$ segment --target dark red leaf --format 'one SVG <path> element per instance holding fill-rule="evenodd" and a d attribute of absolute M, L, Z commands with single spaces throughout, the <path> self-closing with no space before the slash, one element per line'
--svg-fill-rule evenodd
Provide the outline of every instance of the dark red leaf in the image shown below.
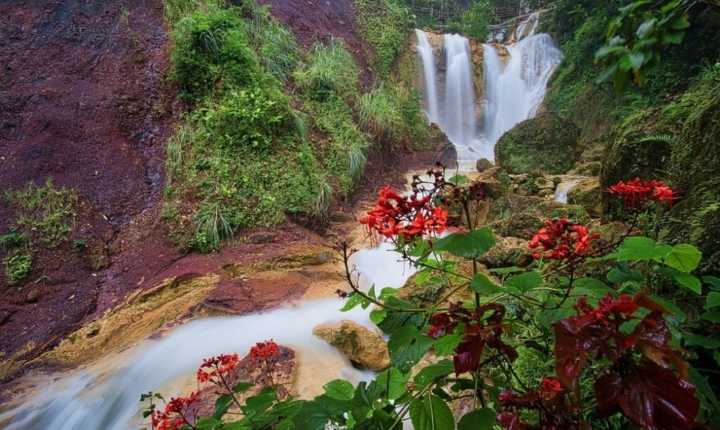
<path fill-rule="evenodd" d="M 684 430 L 693 428 L 699 408 L 699 403 L 695 395 L 695 387 L 687 381 L 676 376 L 674 372 L 645 359 L 640 366 L 624 367 L 622 376 L 616 372 L 604 376 L 596 382 L 595 388 L 600 416 L 606 416 L 620 409 L 630 420 L 647 430 Z"/>

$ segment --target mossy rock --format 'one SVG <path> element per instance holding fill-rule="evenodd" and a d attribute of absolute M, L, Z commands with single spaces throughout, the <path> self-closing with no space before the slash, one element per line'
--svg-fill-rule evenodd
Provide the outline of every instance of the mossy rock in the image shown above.
<path fill-rule="evenodd" d="M 496 146 L 496 162 L 511 173 L 529 173 L 535 171 L 541 171 L 551 174 L 562 174 L 572 169 L 579 156 L 577 143 L 580 135 L 580 130 L 570 121 L 564 119 L 553 113 L 547 112 L 525 121 L 503 135 Z"/>
<path fill-rule="evenodd" d="M 568 203 L 581 206 L 590 214 L 594 216 L 598 216 L 602 214 L 602 198 L 603 192 L 598 180 L 594 179 L 589 179 L 580 183 L 570 190 L 568 194 Z"/>

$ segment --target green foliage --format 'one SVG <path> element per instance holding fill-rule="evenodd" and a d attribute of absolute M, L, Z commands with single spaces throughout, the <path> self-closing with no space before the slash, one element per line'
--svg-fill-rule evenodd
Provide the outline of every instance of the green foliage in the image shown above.
<path fill-rule="evenodd" d="M 450 31 L 458 32 L 472 38 L 482 41 L 487 40 L 489 33 L 489 25 L 495 20 L 494 11 L 490 4 L 489 0 L 474 0 L 468 9 L 463 12 L 459 17 L 456 22 L 450 25 Z"/>
<path fill-rule="evenodd" d="M 418 94 L 413 90 L 408 91 L 400 86 L 392 83 L 384 83 L 360 98 L 358 112 L 361 126 L 382 143 L 398 144 L 403 143 L 410 146 L 415 142 L 421 142 L 428 137 L 427 119 L 421 109 L 421 105 Z"/>
<path fill-rule="evenodd" d="M 232 9 L 208 7 L 206 11 L 198 11 L 180 20 L 173 30 L 172 37 L 174 45 L 171 55 L 172 66 L 171 77 L 178 85 L 180 97 L 189 102 L 196 103 L 217 90 L 236 85 L 242 86 L 260 78 L 258 61 L 255 53 L 249 45 L 246 24 Z"/>
<path fill-rule="evenodd" d="M 346 49 L 341 41 L 334 39 L 328 44 L 316 44 L 309 57 L 307 66 L 297 71 L 294 78 L 310 100 L 318 102 L 326 102 L 335 96 L 347 101 L 353 100 L 358 94 L 358 82 L 359 72 L 352 56 Z"/>
<path fill-rule="evenodd" d="M 75 224 L 77 217 L 76 213 L 78 201 L 78 197 L 75 192 L 65 187 L 57 188 L 49 178 L 45 184 L 41 186 L 31 183 L 21 190 L 6 192 L 6 199 L 15 210 L 15 217 L 14 228 L 26 236 L 48 248 L 55 248 L 67 239 Z"/>
<path fill-rule="evenodd" d="M 413 16 L 408 9 L 396 0 L 355 0 L 356 19 L 360 32 L 373 48 L 374 54 L 374 68 L 377 74 L 382 78 L 389 76 L 393 64 L 400 54 L 414 24 Z"/>
<path fill-rule="evenodd" d="M 281 143 L 283 137 L 292 131 L 292 115 L 288 100 L 278 88 L 256 86 L 247 88 L 231 90 L 218 102 L 201 109 L 195 114 L 201 123 L 201 129 L 204 135 L 200 137 L 208 141 L 214 140 L 213 144 L 220 146 L 222 150 L 242 156 L 250 154 L 257 155 L 266 155 L 281 148 L 274 146 Z"/>
<path fill-rule="evenodd" d="M 25 279 L 31 270 L 32 260 L 32 255 L 26 250 L 10 251 L 3 259 L 3 264 L 6 280 L 9 285 L 13 285 L 19 283 Z"/>

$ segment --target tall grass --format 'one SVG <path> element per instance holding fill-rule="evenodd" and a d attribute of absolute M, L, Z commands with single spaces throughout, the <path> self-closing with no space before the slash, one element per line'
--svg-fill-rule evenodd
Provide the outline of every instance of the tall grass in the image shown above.
<path fill-rule="evenodd" d="M 350 100 L 356 97 L 358 91 L 359 73 L 357 66 L 352 56 L 346 49 L 341 41 L 333 39 L 326 45 L 317 43 L 313 48 L 309 58 L 309 64 L 303 69 L 298 71 L 295 75 L 296 80 L 312 100 L 323 102 L 336 95 L 345 100 Z"/>

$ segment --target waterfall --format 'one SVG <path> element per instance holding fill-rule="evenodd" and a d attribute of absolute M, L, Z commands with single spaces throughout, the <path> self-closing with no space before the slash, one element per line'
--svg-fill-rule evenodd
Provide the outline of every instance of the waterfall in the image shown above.
<path fill-rule="evenodd" d="M 520 34 L 530 28 L 529 35 L 516 43 L 500 47 L 489 44 L 484 45 L 486 93 L 486 108 L 484 122 L 484 134 L 493 147 L 503 134 L 519 123 L 536 115 L 545 95 L 547 84 L 553 72 L 562 59 L 562 54 L 548 34 L 532 34 L 538 24 L 531 25 L 526 22 L 518 27 Z M 500 57 L 499 49 L 507 49 L 507 59 L 505 65 Z M 534 13 L 528 20 L 533 19 Z"/>
<path fill-rule="evenodd" d="M 425 103 L 426 101 L 426 111 L 428 118 L 431 123 L 438 123 L 439 119 L 438 96 L 436 88 L 436 72 L 435 59 L 432 46 L 431 46 L 426 33 L 420 30 L 416 30 L 416 34 L 418 41 L 418 52 L 420 56 L 423 68 Z"/>
<path fill-rule="evenodd" d="M 483 158 L 494 161 L 494 146 L 503 134 L 519 123 L 536 115 L 545 95 L 547 84 L 553 72 L 562 59 L 562 54 L 548 34 L 536 34 L 541 14 L 537 12 L 530 15 L 509 34 L 510 44 L 483 44 L 485 92 L 482 102 L 483 109 L 482 130 L 477 126 L 473 68 L 470 44 L 467 38 L 456 34 L 445 34 L 443 47 L 445 66 L 439 70 L 445 72 L 444 80 L 436 68 L 436 63 L 427 33 L 417 29 L 418 51 L 422 63 L 426 110 L 430 121 L 437 123 L 457 149 L 459 170 L 464 171 L 473 170 L 476 160 Z"/>

